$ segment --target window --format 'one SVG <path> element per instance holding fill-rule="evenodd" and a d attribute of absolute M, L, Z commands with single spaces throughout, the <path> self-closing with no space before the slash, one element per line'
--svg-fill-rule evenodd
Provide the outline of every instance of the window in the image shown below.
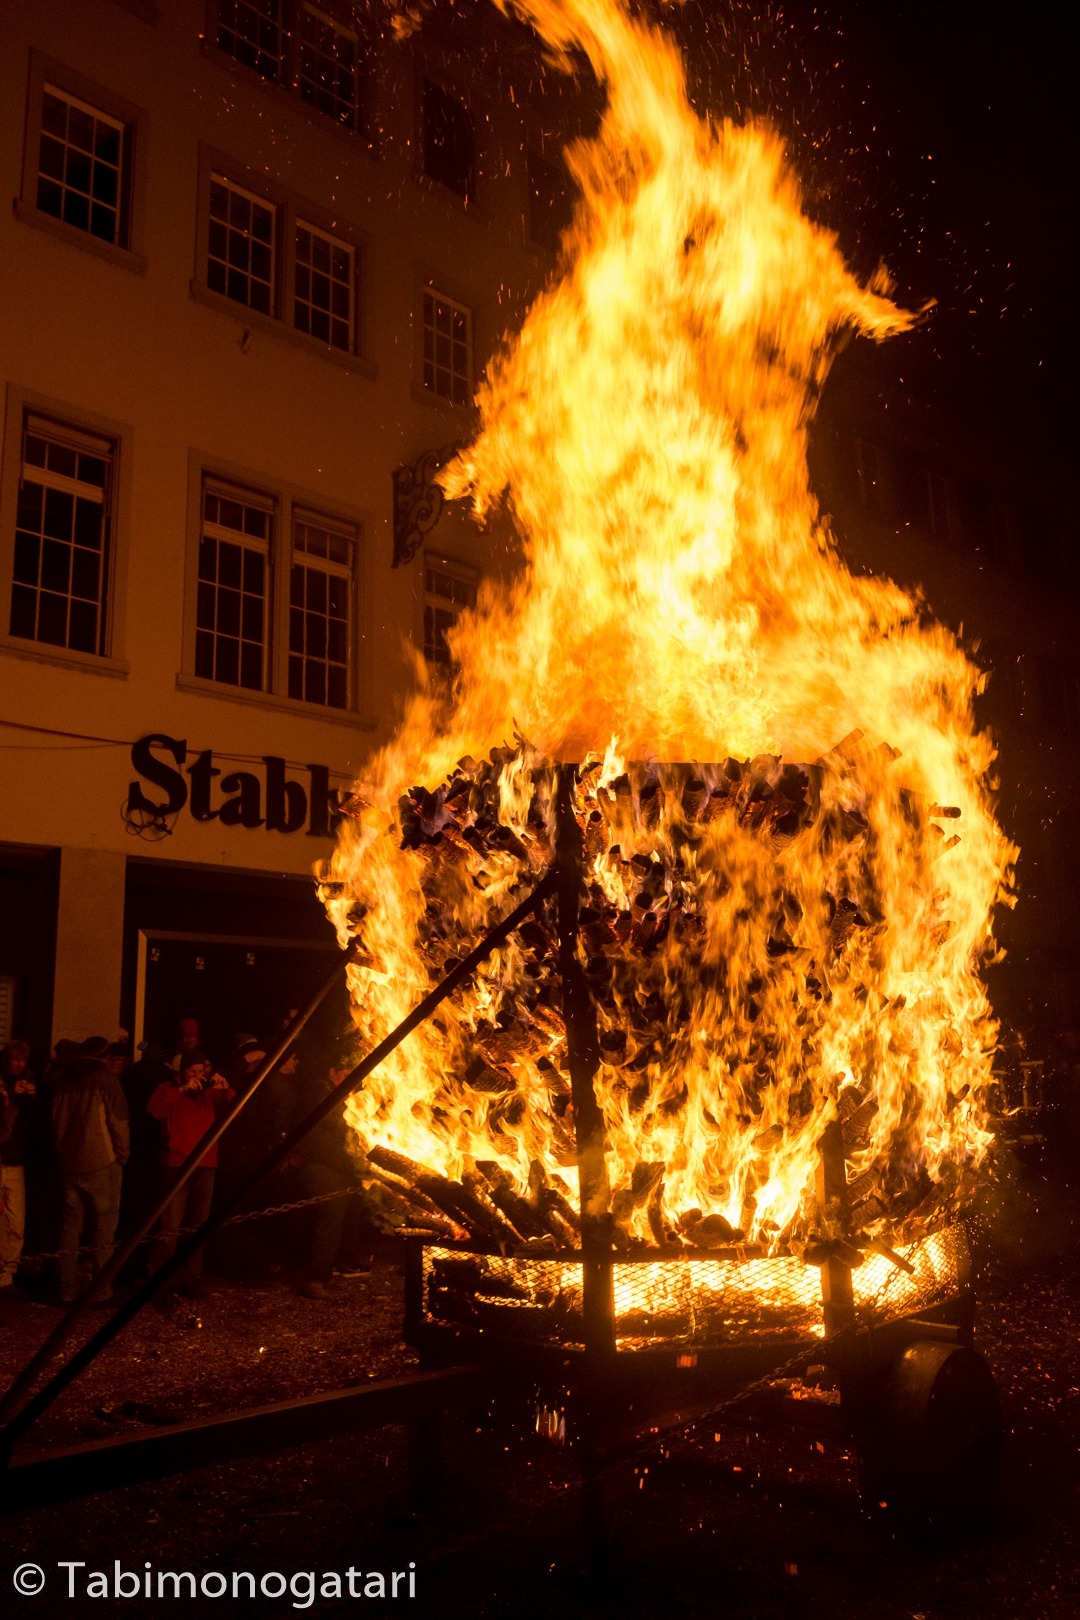
<path fill-rule="evenodd" d="M 199 547 L 196 628 L 195 673 L 199 677 L 254 690 L 264 690 L 267 644 L 270 550 L 273 538 L 274 503 L 269 498 L 206 479 L 202 490 L 202 523 Z"/>
<path fill-rule="evenodd" d="M 17 505 L 15 555 L 9 629 L 12 636 L 102 656 L 106 645 L 106 600 L 108 569 L 109 519 L 115 444 L 29 413 L 24 417 L 22 474 Z"/>
<path fill-rule="evenodd" d="M 528 203 L 528 231 L 530 240 L 552 252 L 559 252 L 561 234 L 571 222 L 573 206 L 569 176 L 563 165 L 550 162 L 538 153 L 530 150 L 527 157 Z"/>
<path fill-rule="evenodd" d="M 282 76 L 283 54 L 283 32 L 281 20 L 281 0 L 219 0 L 217 40 L 219 49 L 239 63 L 252 69 L 265 79 L 277 82 Z"/>
<path fill-rule="evenodd" d="M 43 212 L 112 245 L 121 245 L 121 207 L 125 125 L 47 83 L 43 90 L 36 205 Z"/>
<path fill-rule="evenodd" d="M 266 315 L 274 309 L 275 206 L 221 176 L 213 175 L 210 188 L 207 284 L 210 289 Z"/>
<path fill-rule="evenodd" d="M 297 329 L 346 352 L 353 349 L 354 250 L 347 244 L 336 239 L 305 222 L 298 222 L 296 231 L 294 277 L 295 286 L 294 323 Z"/>
<path fill-rule="evenodd" d="M 345 127 L 354 128 L 357 122 L 358 92 L 358 42 L 356 34 L 343 28 L 313 6 L 305 3 L 301 10 L 299 59 L 297 80 L 301 99 Z"/>
<path fill-rule="evenodd" d="M 856 463 L 861 503 L 866 510 L 881 514 L 884 508 L 883 458 L 881 446 L 862 440 L 856 440 Z"/>
<path fill-rule="evenodd" d="M 455 404 L 467 404 L 472 393 L 471 372 L 471 315 L 468 309 L 434 290 L 426 290 L 423 295 L 423 387 Z"/>
<path fill-rule="evenodd" d="M 424 653 L 429 662 L 448 667 L 452 661 L 447 641 L 447 632 L 457 621 L 463 609 L 474 605 L 476 598 L 476 571 L 448 559 L 426 554 L 425 563 Z"/>
<path fill-rule="evenodd" d="M 290 579 L 288 697 L 344 709 L 349 703 L 351 626 L 356 530 L 318 516 L 294 512 L 293 529 L 293 555 Z"/>
<path fill-rule="evenodd" d="M 424 81 L 422 111 L 422 127 L 423 172 L 427 177 L 440 183 L 465 200 L 475 191 L 475 146 L 472 122 L 464 104 L 432 81 Z"/>
<path fill-rule="evenodd" d="M 927 476 L 928 502 L 930 525 L 931 530 L 936 538 L 947 544 L 952 538 L 951 504 L 949 481 L 941 474 L 930 472 Z"/>

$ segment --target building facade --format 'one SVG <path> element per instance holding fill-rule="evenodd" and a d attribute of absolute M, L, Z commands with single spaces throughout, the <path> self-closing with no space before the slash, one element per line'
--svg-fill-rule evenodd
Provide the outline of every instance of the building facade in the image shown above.
<path fill-rule="evenodd" d="M 485 573 L 513 563 L 505 540 L 432 502 L 431 477 L 450 447 L 471 433 L 473 391 L 486 360 L 550 271 L 569 196 L 526 32 L 493 15 L 476 31 L 396 37 L 380 10 L 335 0 L 10 0 L 0 19 L 0 162 L 12 204 L 0 224 L 4 428 L 0 466 L 0 725 L 4 778 L 0 807 L 0 1036 L 30 1036 L 40 1057 L 55 1039 L 96 1033 L 171 1041 L 179 1016 L 198 1016 L 217 1050 L 241 1030 L 269 1028 L 323 974 L 336 946 L 311 885 L 311 865 L 331 852 L 337 797 L 390 732 L 419 657 L 446 662 L 445 631 Z"/>

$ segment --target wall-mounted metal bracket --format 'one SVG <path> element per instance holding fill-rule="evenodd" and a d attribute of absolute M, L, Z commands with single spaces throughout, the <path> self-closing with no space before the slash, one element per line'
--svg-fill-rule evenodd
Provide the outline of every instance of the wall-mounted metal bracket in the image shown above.
<path fill-rule="evenodd" d="M 396 468 L 393 473 L 394 500 L 393 521 L 394 552 L 392 567 L 411 562 L 424 540 L 436 527 L 441 517 L 446 499 L 443 489 L 436 481 L 436 474 L 455 457 L 462 447 L 462 441 L 455 441 L 440 448 L 425 451 L 414 464 Z"/>

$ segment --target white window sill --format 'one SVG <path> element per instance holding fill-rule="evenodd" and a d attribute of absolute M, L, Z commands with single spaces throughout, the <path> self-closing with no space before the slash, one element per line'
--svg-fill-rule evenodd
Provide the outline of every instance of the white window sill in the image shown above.
<path fill-rule="evenodd" d="M 264 334 L 291 344 L 312 356 L 328 361 L 346 371 L 359 374 L 373 381 L 378 375 L 378 368 L 376 364 L 362 356 L 321 343 L 281 321 L 265 315 L 212 290 L 199 281 L 191 280 L 189 288 L 192 299 L 219 313 L 228 317 L 252 333 Z"/>
<path fill-rule="evenodd" d="M 0 638 L 0 653 L 31 661 L 89 673 L 124 679 L 129 673 L 130 667 L 127 661 L 85 653 L 72 649 L 58 647 L 24 638 L 2 634 Z"/>
<path fill-rule="evenodd" d="M 140 275 L 146 275 L 147 259 L 141 255 L 106 242 L 88 232 L 77 228 L 18 198 L 13 202 L 13 211 L 19 220 L 48 234 L 63 242 L 86 251 L 119 267 Z"/>
<path fill-rule="evenodd" d="M 181 673 L 176 676 L 175 683 L 177 690 L 208 697 L 227 703 L 239 703 L 287 714 L 312 722 L 342 726 L 351 730 L 374 731 L 378 723 L 354 711 L 338 709 L 288 698 L 275 694 L 228 686 L 196 676 Z"/>

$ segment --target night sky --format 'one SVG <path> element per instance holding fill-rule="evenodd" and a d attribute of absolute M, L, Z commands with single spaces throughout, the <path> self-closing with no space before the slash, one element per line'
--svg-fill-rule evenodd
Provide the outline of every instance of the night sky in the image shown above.
<path fill-rule="evenodd" d="M 767 116 L 787 139 L 813 215 L 836 229 L 849 260 L 865 275 L 883 258 L 897 281 L 897 297 L 912 308 L 938 300 L 928 325 L 887 345 L 875 358 L 883 386 L 903 381 L 903 391 L 969 419 L 988 418 L 998 430 L 1061 462 L 1071 461 L 1077 425 L 1078 114 L 1077 27 L 1070 8 L 1045 4 L 985 6 L 947 0 L 839 0 L 831 4 L 737 5 L 730 0 L 690 0 L 664 15 L 686 46 L 697 101 L 717 114 Z"/>

